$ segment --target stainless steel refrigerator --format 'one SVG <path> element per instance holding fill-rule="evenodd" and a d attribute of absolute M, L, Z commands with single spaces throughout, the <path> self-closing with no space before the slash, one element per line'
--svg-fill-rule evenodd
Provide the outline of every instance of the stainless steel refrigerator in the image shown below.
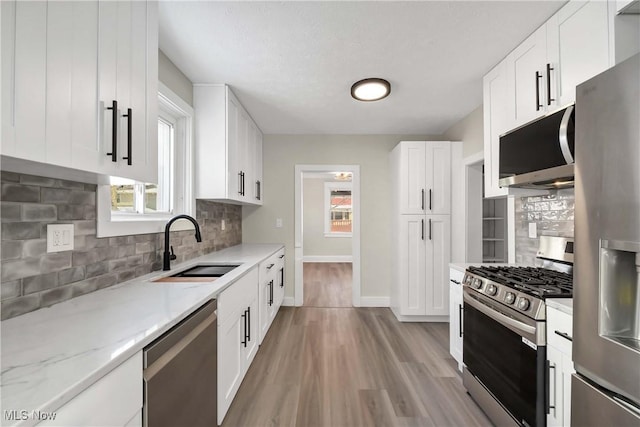
<path fill-rule="evenodd" d="M 575 205 L 574 321 L 573 356 L 576 372 L 572 379 L 572 426 L 640 426 L 640 107 L 640 54 L 629 59 L 578 86 L 576 95 L 575 136 L 576 170 Z"/>

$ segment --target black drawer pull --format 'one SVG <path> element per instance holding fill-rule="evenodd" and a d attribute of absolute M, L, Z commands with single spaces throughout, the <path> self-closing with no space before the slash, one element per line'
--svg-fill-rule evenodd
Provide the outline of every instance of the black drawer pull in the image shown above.
<path fill-rule="evenodd" d="M 572 341 L 572 337 L 566 333 L 555 330 L 554 333 L 570 341 Z"/>
<path fill-rule="evenodd" d="M 127 165 L 132 165 L 132 109 L 128 107 L 126 114 L 122 116 L 128 118 L 127 129 L 127 156 L 122 158 L 127 161 Z"/>
<path fill-rule="evenodd" d="M 117 101 L 113 99 L 111 107 L 107 107 L 107 110 L 112 110 L 112 143 L 111 152 L 106 155 L 111 156 L 112 162 L 117 162 L 117 147 L 118 125 L 118 112 Z"/>
<path fill-rule="evenodd" d="M 462 283 L 454 279 L 451 279 L 449 280 L 455 284 L 459 285 Z"/>

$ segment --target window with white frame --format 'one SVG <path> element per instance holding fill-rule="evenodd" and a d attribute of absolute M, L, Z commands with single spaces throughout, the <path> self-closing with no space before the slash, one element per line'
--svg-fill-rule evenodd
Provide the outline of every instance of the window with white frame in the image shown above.
<path fill-rule="evenodd" d="M 352 186 L 351 182 L 325 182 L 324 212 L 325 222 L 324 231 L 325 237 L 352 237 L 352 224 L 353 213 L 352 198 Z"/>
<path fill-rule="evenodd" d="M 116 177 L 110 177 L 110 185 L 99 185 L 98 190 L 98 237 L 151 233 L 161 231 L 169 218 L 177 214 L 193 214 L 195 209 L 192 191 L 193 185 L 193 143 L 192 139 L 193 109 L 163 84 L 159 82 L 158 145 L 158 183 L 139 182 Z M 172 229 L 180 229 L 182 224 L 177 223 Z"/>

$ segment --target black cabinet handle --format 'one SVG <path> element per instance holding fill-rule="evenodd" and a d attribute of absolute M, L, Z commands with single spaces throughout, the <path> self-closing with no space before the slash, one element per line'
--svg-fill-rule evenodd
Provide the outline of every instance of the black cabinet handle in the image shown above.
<path fill-rule="evenodd" d="M 555 334 L 560 336 L 570 341 L 572 341 L 572 337 L 566 333 L 555 330 L 554 332 Z"/>
<path fill-rule="evenodd" d="M 243 172 L 241 172 L 241 195 L 244 196 L 245 194 L 245 173 Z"/>
<path fill-rule="evenodd" d="M 536 78 L 535 80 L 536 90 L 536 111 L 539 111 L 542 106 L 543 106 L 540 102 L 539 81 L 542 77 L 542 76 L 537 70 L 535 74 Z"/>
<path fill-rule="evenodd" d="M 251 328 L 250 305 L 247 309 L 247 322 L 248 326 L 246 328 L 246 333 L 247 341 L 251 341 L 251 337 L 250 332 L 251 332 Z"/>
<path fill-rule="evenodd" d="M 556 100 L 551 97 L 551 71 L 555 69 L 548 62 L 546 66 L 547 76 L 547 105 L 551 105 L 551 102 Z"/>
<path fill-rule="evenodd" d="M 463 336 L 463 332 L 462 327 L 463 326 L 462 317 L 463 308 L 462 304 L 459 304 L 459 337 L 461 337 Z"/>
<path fill-rule="evenodd" d="M 242 192 L 242 172 L 238 172 L 238 194 L 240 195 L 244 194 Z"/>
<path fill-rule="evenodd" d="M 432 221 L 433 220 L 429 219 L 429 240 L 432 240 Z"/>
<path fill-rule="evenodd" d="M 242 315 L 241 317 L 243 318 L 244 325 L 244 340 L 240 342 L 242 343 L 244 347 L 247 347 L 247 311 L 245 310 Z"/>
<path fill-rule="evenodd" d="M 284 287 L 284 267 L 280 269 L 280 286 L 281 288 Z"/>
<path fill-rule="evenodd" d="M 127 126 L 127 156 L 122 158 L 127 161 L 127 165 L 132 165 L 132 108 L 127 108 L 127 114 L 124 114 L 123 117 L 127 117 L 128 121 Z"/>
<path fill-rule="evenodd" d="M 431 212 L 432 208 L 432 189 L 429 189 L 429 209 Z"/>
<path fill-rule="evenodd" d="M 425 238 L 424 233 L 425 235 L 425 232 L 424 219 L 421 219 L 421 240 L 424 240 Z"/>
<path fill-rule="evenodd" d="M 454 279 L 450 279 L 450 281 L 458 285 L 459 285 L 461 284 L 462 283 Z"/>
<path fill-rule="evenodd" d="M 421 210 L 423 210 L 424 212 L 425 206 L 425 191 L 423 188 L 421 191 Z"/>
<path fill-rule="evenodd" d="M 275 265 L 272 263 L 268 265 L 267 268 L 269 270 Z"/>
<path fill-rule="evenodd" d="M 111 152 L 106 154 L 111 157 L 113 162 L 117 162 L 117 148 L 118 126 L 118 112 L 117 101 L 113 99 L 111 107 L 107 107 L 107 110 L 112 110 L 112 145 Z"/>
<path fill-rule="evenodd" d="M 547 391 L 546 396 L 546 414 L 550 414 L 551 409 L 555 409 L 555 365 L 552 366 L 549 360 L 545 360 L 546 368 Z M 552 368 L 554 371 L 554 405 L 551 405 L 551 399 L 550 395 L 551 387 L 551 376 L 550 372 Z"/>
<path fill-rule="evenodd" d="M 269 306 L 272 306 L 273 304 L 273 281 L 272 279 L 269 283 Z"/>
<path fill-rule="evenodd" d="M 285 257 L 286 256 L 283 254 L 278 257 L 281 259 Z"/>
<path fill-rule="evenodd" d="M 262 181 L 258 180 L 256 182 L 256 198 L 257 200 L 261 200 L 261 182 Z"/>

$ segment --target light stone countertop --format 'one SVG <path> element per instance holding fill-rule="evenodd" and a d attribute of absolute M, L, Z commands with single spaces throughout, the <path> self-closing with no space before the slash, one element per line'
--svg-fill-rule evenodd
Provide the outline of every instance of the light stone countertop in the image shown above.
<path fill-rule="evenodd" d="M 547 306 L 557 309 L 560 311 L 573 316 L 573 298 L 550 298 L 545 300 Z"/>
<path fill-rule="evenodd" d="M 0 387 L 3 418 L 0 424 L 27 426 L 36 424 L 36 420 L 10 421 L 4 419 L 4 411 L 55 411 L 179 322 L 268 257 L 282 248 L 282 244 L 243 244 L 174 265 L 169 272 L 159 271 L 107 288 L 1 322 L 1 382 Z M 213 262 L 242 264 L 214 282 L 192 283 L 153 283 L 152 280 L 173 274 L 196 264 Z"/>

